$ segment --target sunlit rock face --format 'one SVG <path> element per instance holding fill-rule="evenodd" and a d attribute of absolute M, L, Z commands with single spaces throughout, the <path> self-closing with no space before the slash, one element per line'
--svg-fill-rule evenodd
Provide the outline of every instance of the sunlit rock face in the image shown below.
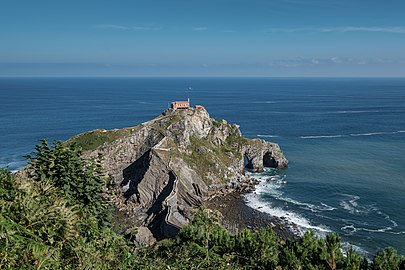
<path fill-rule="evenodd" d="M 159 239 L 174 235 L 183 227 L 188 224 L 194 212 L 201 204 L 211 187 L 226 186 L 236 187 L 241 183 L 246 180 L 245 169 L 257 172 L 263 171 L 264 167 L 283 168 L 287 166 L 288 162 L 277 144 L 258 139 L 249 139 L 242 137 L 239 126 L 234 124 L 229 124 L 224 120 L 217 121 L 211 118 L 204 107 L 172 110 L 168 109 L 156 118 L 135 127 L 123 130 L 103 131 L 111 135 L 121 132 L 123 135 L 111 141 L 106 142 L 95 149 L 85 153 L 86 158 L 102 156 L 102 166 L 115 185 L 115 196 L 113 200 L 118 210 L 125 211 L 130 218 L 133 225 L 149 229 L 155 239 Z"/>

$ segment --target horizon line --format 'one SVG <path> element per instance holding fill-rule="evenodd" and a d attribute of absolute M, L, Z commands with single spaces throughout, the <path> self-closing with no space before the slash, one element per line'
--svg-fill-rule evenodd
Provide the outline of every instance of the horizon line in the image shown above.
<path fill-rule="evenodd" d="M 4 76 L 0 75 L 0 78 L 63 78 L 365 78 L 369 79 L 378 78 L 387 78 L 389 79 L 394 78 L 401 79 L 405 79 L 405 76 L 377 76 L 373 75 L 367 76 L 337 76 L 331 75 L 309 76 L 275 76 L 253 75 L 106 75 L 44 75 L 8 75 Z"/>

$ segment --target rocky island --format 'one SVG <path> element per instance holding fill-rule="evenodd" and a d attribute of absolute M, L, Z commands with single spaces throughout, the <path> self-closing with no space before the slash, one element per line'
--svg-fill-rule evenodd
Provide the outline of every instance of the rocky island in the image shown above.
<path fill-rule="evenodd" d="M 117 210 L 117 218 L 130 227 L 137 227 L 138 241 L 146 243 L 176 235 L 181 228 L 187 225 L 193 214 L 202 204 L 207 204 L 218 195 L 224 196 L 234 191 L 246 190 L 254 186 L 254 181 L 245 174 L 245 167 L 254 172 L 262 172 L 264 167 L 283 168 L 287 166 L 288 162 L 277 144 L 258 139 L 248 139 L 243 137 L 237 124 L 229 124 L 224 120 L 217 121 L 211 118 L 204 107 L 199 106 L 195 108 L 177 109 L 168 109 L 154 119 L 135 127 L 113 130 L 96 130 L 78 135 L 70 139 L 67 143 L 76 143 L 83 147 L 85 158 L 94 158 L 102 156 L 102 167 L 112 181 L 115 189 L 113 202 Z"/>

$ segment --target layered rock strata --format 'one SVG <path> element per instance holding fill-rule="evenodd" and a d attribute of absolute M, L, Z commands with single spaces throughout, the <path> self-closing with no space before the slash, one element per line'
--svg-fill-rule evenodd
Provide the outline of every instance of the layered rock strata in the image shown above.
<path fill-rule="evenodd" d="M 263 171 L 263 167 L 283 168 L 287 166 L 288 162 L 277 144 L 258 139 L 249 139 L 242 137 L 238 125 L 228 124 L 225 120 L 217 121 L 211 118 L 205 108 L 191 109 L 177 110 L 168 109 L 163 114 L 152 120 L 133 128 L 129 128 L 125 134 L 110 142 L 106 142 L 95 149 L 84 153 L 86 157 L 93 157 L 103 156 L 102 165 L 105 171 L 115 184 L 116 192 L 114 202 L 117 208 L 131 217 L 131 225 L 138 226 L 144 231 L 148 229 L 156 239 L 173 236 L 188 223 L 194 212 L 201 204 L 207 194 L 211 195 L 219 190 L 229 190 L 247 187 L 251 182 L 245 174 L 245 166 L 250 170 L 257 172 Z M 71 140 L 80 144 L 80 137 L 86 135 L 79 135 Z M 113 136 L 115 131 L 100 131 Z M 150 243 L 150 234 L 146 237 Z"/>

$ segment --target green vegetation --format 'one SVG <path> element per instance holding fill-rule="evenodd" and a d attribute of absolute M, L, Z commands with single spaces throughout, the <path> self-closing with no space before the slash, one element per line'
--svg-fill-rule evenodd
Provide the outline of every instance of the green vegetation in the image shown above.
<path fill-rule="evenodd" d="M 248 140 L 239 135 L 238 127 L 226 124 L 222 121 L 213 121 L 213 124 L 219 132 L 223 131 L 229 134 L 224 142 L 219 142 L 214 132 L 209 134 L 207 138 L 198 138 L 192 135 L 190 138 L 191 145 L 187 149 L 190 154 L 181 154 L 181 157 L 200 175 L 201 175 L 205 183 L 212 184 L 210 179 L 209 174 L 215 175 L 222 183 L 228 183 L 227 175 L 229 172 L 228 167 L 232 166 L 235 162 L 239 162 L 242 158 L 240 148 Z"/>
<path fill-rule="evenodd" d="M 233 164 L 241 159 L 241 155 L 237 147 L 230 145 L 227 140 L 223 145 L 214 145 L 212 141 L 216 140 L 210 134 L 209 138 L 203 138 L 201 139 L 194 136 L 190 137 L 191 145 L 187 148 L 191 154 L 182 154 L 182 158 L 195 169 L 197 173 L 202 176 L 205 183 L 212 184 L 207 174 L 215 174 L 224 184 L 228 181 L 226 178 L 227 168 Z"/>
<path fill-rule="evenodd" d="M 263 228 L 257 231 L 245 230 L 233 236 L 223 228 L 215 217 L 201 211 L 196 214 L 195 218 L 187 227 L 180 231 L 179 236 L 174 240 L 158 245 L 150 255 L 158 259 L 165 258 L 167 264 L 176 269 L 191 269 L 195 268 L 208 269 L 329 269 L 348 269 L 355 270 L 370 269 L 374 270 L 379 269 L 405 269 L 405 257 L 398 256 L 394 249 L 388 248 L 377 254 L 370 263 L 351 248 L 344 253 L 341 248 L 341 238 L 335 233 L 331 233 L 324 239 L 318 237 L 312 232 L 308 232 L 300 239 L 290 239 L 285 243 L 281 241 L 271 228 Z"/>
<path fill-rule="evenodd" d="M 182 229 L 176 238 L 164 240 L 153 246 L 140 248 L 114 231 L 111 224 L 111 214 L 106 192 L 107 182 L 96 162 L 86 161 L 80 157 L 81 149 L 75 145 L 58 143 L 50 146 L 47 141 L 42 141 L 36 148 L 36 152 L 27 157 L 30 162 L 29 167 L 15 176 L 5 169 L 0 169 L 0 269 L 354 269 L 405 269 L 405 257 L 399 256 L 393 248 L 384 249 L 369 262 L 352 249 L 342 251 L 340 238 L 335 232 L 322 239 L 309 232 L 299 239 L 290 239 L 282 242 L 271 228 L 263 228 L 257 231 L 245 230 L 235 235 L 231 234 L 220 225 L 220 218 L 217 213 L 201 210 L 197 212 L 193 221 L 186 227 Z"/>
<path fill-rule="evenodd" d="M 76 144 L 84 151 L 94 150 L 103 145 L 114 141 L 121 137 L 129 135 L 138 130 L 142 126 L 137 126 L 137 127 L 121 129 L 111 130 L 95 130 L 77 135 L 73 137 L 66 142 L 67 145 Z"/>
<path fill-rule="evenodd" d="M 36 153 L 27 157 L 30 161 L 28 168 L 19 175 L 13 175 L 5 169 L 0 169 L 0 269 L 111 269 L 116 268 L 116 260 L 121 260 L 123 268 L 130 260 L 132 255 L 129 247 L 124 239 L 113 232 L 110 226 L 111 220 L 110 207 L 102 192 L 106 185 L 105 181 L 96 163 L 84 161 L 80 156 L 80 149 L 72 145 L 66 146 L 61 143 L 50 146 L 47 141 L 43 141 L 36 148 Z"/>
<path fill-rule="evenodd" d="M 46 140 L 42 140 L 35 148 L 36 152 L 25 157 L 30 161 L 29 174 L 30 178 L 35 181 L 40 181 L 59 188 L 63 195 L 72 202 L 79 203 L 83 206 L 81 210 L 97 217 L 101 223 L 108 222 L 111 208 L 104 198 L 101 195 L 103 190 L 107 185 L 104 179 L 102 169 L 100 164 L 96 162 L 85 162 L 81 157 L 81 148 L 73 144 L 66 146 L 60 142 L 56 142 L 52 147 Z"/>

